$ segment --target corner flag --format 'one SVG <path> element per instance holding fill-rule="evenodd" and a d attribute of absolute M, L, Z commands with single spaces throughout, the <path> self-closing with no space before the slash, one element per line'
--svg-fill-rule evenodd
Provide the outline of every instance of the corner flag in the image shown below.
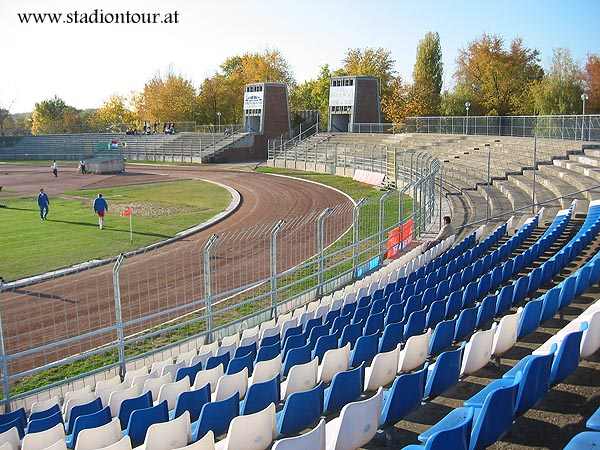
<path fill-rule="evenodd" d="M 130 231 L 130 242 L 134 241 L 133 240 L 132 223 L 133 209 L 132 207 L 128 207 L 121 212 L 121 216 L 125 217 L 129 217 Z"/>

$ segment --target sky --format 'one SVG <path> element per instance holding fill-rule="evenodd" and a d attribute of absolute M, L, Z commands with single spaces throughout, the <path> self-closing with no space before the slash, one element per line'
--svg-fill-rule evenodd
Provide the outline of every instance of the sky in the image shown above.
<path fill-rule="evenodd" d="M 402 0 L 133 0 L 0 0 L 0 106 L 15 112 L 31 112 L 36 102 L 57 95 L 71 105 L 81 109 L 98 107 L 112 94 L 128 95 L 143 88 L 145 82 L 158 72 L 174 71 L 190 79 L 198 87 L 205 78 L 213 74 L 226 57 L 246 52 L 277 48 L 286 57 L 298 82 L 317 76 L 320 65 L 329 64 L 332 69 L 339 68 L 347 48 L 366 47 L 383 47 L 391 50 L 397 73 L 410 81 L 418 42 L 427 31 L 440 33 L 443 55 L 445 88 L 452 87 L 456 56 L 459 50 L 484 33 L 499 34 L 509 41 L 516 37 L 522 37 L 526 45 L 540 50 L 542 66 L 549 67 L 553 48 L 568 47 L 577 61 L 583 64 L 588 53 L 600 53 L 600 0 L 502 0 L 498 1 Z M 41 12 L 62 13 L 91 13 L 95 8 L 107 12 L 178 13 L 179 24 L 24 24 L 19 21 L 19 13 Z"/>

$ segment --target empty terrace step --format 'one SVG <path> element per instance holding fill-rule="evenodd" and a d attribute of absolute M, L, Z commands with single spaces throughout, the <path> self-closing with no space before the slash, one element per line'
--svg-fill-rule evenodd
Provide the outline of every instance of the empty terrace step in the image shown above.
<path fill-rule="evenodd" d="M 513 210 L 514 209 L 517 210 L 517 209 L 526 208 L 531 205 L 531 196 L 526 192 L 520 188 L 509 179 L 505 181 L 495 181 L 494 183 L 501 192 L 504 193 L 509 200 Z"/>
<path fill-rule="evenodd" d="M 553 164 L 559 167 L 567 169 L 584 175 L 594 179 L 600 184 L 600 168 L 592 165 L 585 164 L 569 159 L 567 160 L 554 160 Z"/>
<path fill-rule="evenodd" d="M 478 190 L 481 194 L 490 203 L 490 216 L 497 216 L 512 211 L 513 209 L 512 205 L 506 195 L 494 185 L 482 185 L 478 186 Z M 508 214 L 502 217 L 503 220 L 507 220 L 510 216 Z"/>
<path fill-rule="evenodd" d="M 546 187 L 546 184 L 541 182 L 541 175 L 538 170 L 536 174 L 536 180 L 535 199 L 536 203 L 540 203 L 544 202 L 544 207 L 548 218 L 549 217 L 554 217 L 559 210 L 567 207 L 571 200 L 564 200 L 564 203 L 558 200 L 554 200 L 558 195 L 554 192 Z M 532 171 L 524 171 L 524 175 L 510 175 L 508 179 L 512 183 L 526 193 L 531 198 L 533 194 L 533 175 Z"/>
<path fill-rule="evenodd" d="M 567 183 L 572 192 L 588 189 L 592 186 L 600 185 L 600 179 L 596 179 L 569 169 L 555 165 L 548 165 L 546 166 L 540 166 L 540 171 L 550 178 L 554 180 L 560 179 Z M 585 198 L 590 201 L 596 200 L 600 199 L 600 187 L 583 193 L 582 192 L 581 197 L 575 196 L 572 198 Z"/>

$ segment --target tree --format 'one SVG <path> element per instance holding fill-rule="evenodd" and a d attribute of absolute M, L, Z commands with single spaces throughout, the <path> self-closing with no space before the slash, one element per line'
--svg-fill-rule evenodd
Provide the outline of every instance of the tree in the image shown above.
<path fill-rule="evenodd" d="M 89 120 L 92 129 L 101 131 L 114 129 L 121 130 L 124 128 L 133 128 L 136 124 L 136 117 L 133 111 L 127 108 L 125 99 L 121 96 L 113 95 L 98 109 L 92 114 Z"/>
<path fill-rule="evenodd" d="M 509 49 L 505 49 L 503 40 L 500 36 L 484 34 L 479 40 L 471 42 L 467 48 L 459 51 L 455 76 L 458 86 L 467 93 L 470 101 L 479 105 L 483 114 L 492 115 L 502 115 L 524 113 L 530 113 L 531 104 L 529 100 L 531 87 L 533 83 L 542 79 L 543 71 L 539 64 L 539 51 L 525 47 L 521 39 L 516 39 L 511 42 Z"/>
<path fill-rule="evenodd" d="M 291 109 L 295 111 L 308 110 L 319 110 L 319 121 L 321 127 L 327 127 L 328 121 L 329 95 L 329 89 L 331 73 L 328 65 L 322 65 L 317 79 L 308 80 L 294 87 L 290 94 L 290 101 Z"/>
<path fill-rule="evenodd" d="M 10 117 L 10 115 L 9 110 L 4 108 L 0 108 L 0 136 L 4 136 L 5 134 L 5 125 L 8 121 Z"/>
<path fill-rule="evenodd" d="M 343 61 L 344 65 L 338 75 L 352 75 L 357 76 L 361 75 L 377 77 L 379 81 L 382 98 L 390 93 L 395 72 L 394 67 L 395 61 L 392 59 L 390 50 L 382 48 L 368 48 L 362 49 L 357 48 L 348 50 Z"/>
<path fill-rule="evenodd" d="M 424 116 L 429 115 L 438 115 L 440 111 L 440 97 L 443 79 L 443 73 L 442 54 L 440 40 L 438 33 L 433 33 L 429 32 L 425 36 L 419 43 L 417 49 L 417 56 L 413 71 L 413 76 L 414 82 L 412 90 L 415 100 L 415 114 Z"/>
<path fill-rule="evenodd" d="M 586 113 L 600 113 L 600 56 L 595 54 L 591 55 L 588 55 L 587 61 L 585 66 L 584 77 L 586 85 L 586 89 L 589 98 L 586 104 Z"/>
<path fill-rule="evenodd" d="M 405 85 L 400 76 L 393 78 L 390 83 L 390 88 L 389 92 L 382 100 L 382 111 L 386 119 L 393 123 L 402 123 L 407 116 L 413 115 L 412 112 L 415 108 L 413 102 L 414 98 L 411 86 Z"/>
<path fill-rule="evenodd" d="M 196 91 L 191 82 L 180 75 L 177 75 L 170 71 L 164 76 L 158 74 L 145 84 L 143 91 L 134 97 L 134 102 L 137 114 L 141 120 L 153 122 L 176 122 L 193 121 L 196 105 Z"/>
<path fill-rule="evenodd" d="M 42 134 L 80 132 L 84 129 L 78 110 L 68 105 L 61 99 L 56 96 L 51 99 L 36 103 L 31 118 L 31 131 L 33 135 Z"/>
<path fill-rule="evenodd" d="M 286 60 L 278 50 L 265 50 L 264 52 L 248 53 L 229 57 L 221 64 L 219 72 L 204 81 L 200 88 L 199 97 L 199 110 L 196 115 L 199 121 L 214 124 L 217 120 L 216 112 L 221 112 L 221 123 L 237 123 L 241 120 L 243 104 L 244 88 L 245 84 L 260 82 L 284 82 L 293 88 L 294 82 L 292 73 Z"/>
<path fill-rule="evenodd" d="M 535 82 L 532 88 L 532 92 L 535 108 L 535 112 L 541 114 L 568 114 L 579 113 L 581 109 L 582 74 L 580 69 L 571 56 L 568 49 L 554 49 L 553 62 L 550 71 L 542 80 Z"/>

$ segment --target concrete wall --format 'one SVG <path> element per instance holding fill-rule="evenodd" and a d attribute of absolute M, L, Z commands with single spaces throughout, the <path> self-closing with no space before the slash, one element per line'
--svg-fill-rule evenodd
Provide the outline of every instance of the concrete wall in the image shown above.
<path fill-rule="evenodd" d="M 269 138 L 275 138 L 285 134 L 289 134 L 290 130 L 290 122 L 288 104 L 288 94 L 286 85 L 278 83 L 265 83 L 264 88 L 264 110 L 263 117 L 264 123 L 263 130 L 263 135 Z"/>

